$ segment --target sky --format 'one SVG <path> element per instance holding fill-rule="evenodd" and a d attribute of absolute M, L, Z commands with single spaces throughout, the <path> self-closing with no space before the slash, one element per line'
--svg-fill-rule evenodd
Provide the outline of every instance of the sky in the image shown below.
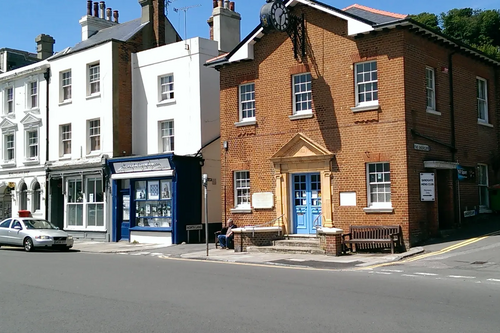
<path fill-rule="evenodd" d="M 36 53 L 35 37 L 42 33 L 50 35 L 56 40 L 54 51 L 60 51 L 67 47 L 73 46 L 81 41 L 81 27 L 78 21 L 86 14 L 87 0 L 0 0 L 3 9 L 0 15 L 0 48 L 11 48 Z M 455 8 L 494 9 L 500 9 L 500 0 L 422 0 L 418 1 L 408 0 L 322 0 L 322 2 L 339 9 L 344 8 L 355 3 L 374 8 L 401 14 L 417 14 L 422 12 L 439 13 Z M 183 39 L 195 37 L 209 38 L 209 29 L 206 22 L 212 12 L 212 0 L 168 0 L 171 2 L 168 7 L 167 16 Z M 259 9 L 267 2 L 263 0 L 233 0 L 235 4 L 236 11 L 241 14 L 241 40 L 259 24 Z M 119 22 L 124 22 L 141 17 L 141 7 L 137 0 L 105 0 L 106 6 L 119 11 Z"/>

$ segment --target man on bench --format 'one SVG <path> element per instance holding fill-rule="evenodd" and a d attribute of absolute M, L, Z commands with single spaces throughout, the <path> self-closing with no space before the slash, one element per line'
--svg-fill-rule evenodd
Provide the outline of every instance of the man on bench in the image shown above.
<path fill-rule="evenodd" d="M 227 222 L 227 230 L 225 234 L 219 234 L 218 236 L 218 240 L 221 247 L 221 249 L 228 249 L 231 242 L 233 241 L 234 235 L 233 229 L 238 227 L 232 222 L 234 221 L 230 218 Z"/>

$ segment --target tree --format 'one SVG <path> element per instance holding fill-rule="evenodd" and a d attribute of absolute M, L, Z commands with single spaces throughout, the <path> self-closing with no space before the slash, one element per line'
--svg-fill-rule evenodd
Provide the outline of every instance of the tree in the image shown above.
<path fill-rule="evenodd" d="M 430 28 L 440 31 L 441 31 L 441 27 L 439 25 L 439 19 L 437 15 L 432 13 L 431 13 L 424 12 L 416 15 L 410 15 L 410 18 L 414 19 L 414 20 L 427 26 Z"/>

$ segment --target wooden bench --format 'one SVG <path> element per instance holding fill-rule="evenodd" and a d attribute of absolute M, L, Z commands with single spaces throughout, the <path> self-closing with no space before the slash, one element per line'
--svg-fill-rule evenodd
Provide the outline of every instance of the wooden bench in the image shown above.
<path fill-rule="evenodd" d="M 392 255 L 397 247 L 397 249 L 402 248 L 402 234 L 400 226 L 359 226 L 355 225 L 350 227 L 350 233 L 342 235 L 343 252 L 345 253 L 348 249 L 352 252 L 359 249 L 378 249 L 390 247 Z"/>

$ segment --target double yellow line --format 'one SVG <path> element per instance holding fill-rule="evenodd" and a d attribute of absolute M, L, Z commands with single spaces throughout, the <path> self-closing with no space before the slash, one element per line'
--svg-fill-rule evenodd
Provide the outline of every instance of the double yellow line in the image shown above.
<path fill-rule="evenodd" d="M 439 250 L 440 251 L 426 253 L 409 258 L 401 261 L 384 263 L 360 268 L 361 269 L 370 269 L 387 266 L 391 265 L 402 264 L 419 260 L 434 256 L 440 255 L 462 247 L 469 245 L 482 240 L 490 236 L 496 235 L 500 235 L 500 231 L 496 231 L 485 235 L 469 239 Z"/>

